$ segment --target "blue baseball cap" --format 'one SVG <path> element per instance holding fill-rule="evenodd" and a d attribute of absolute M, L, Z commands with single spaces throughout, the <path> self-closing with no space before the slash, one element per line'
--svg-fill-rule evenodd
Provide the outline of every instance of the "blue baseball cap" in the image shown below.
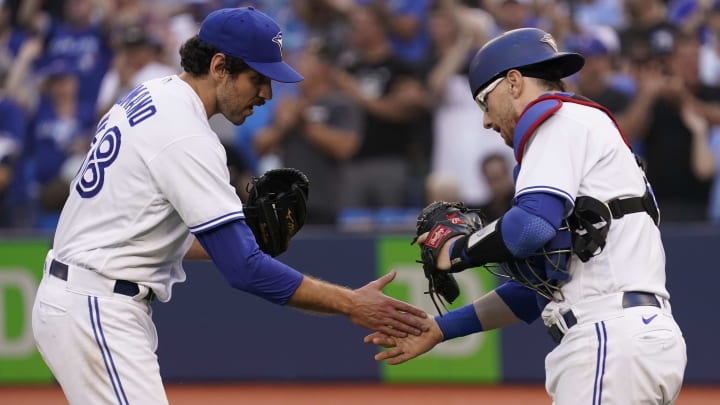
<path fill-rule="evenodd" d="M 301 82 L 304 77 L 282 60 L 282 31 L 276 22 L 270 17 L 252 7 L 243 7 L 239 8 L 225 8 L 214 11 L 205 18 L 201 25 L 198 36 L 201 41 L 216 47 L 224 54 L 241 59 L 257 72 L 275 81 L 289 83 Z"/>

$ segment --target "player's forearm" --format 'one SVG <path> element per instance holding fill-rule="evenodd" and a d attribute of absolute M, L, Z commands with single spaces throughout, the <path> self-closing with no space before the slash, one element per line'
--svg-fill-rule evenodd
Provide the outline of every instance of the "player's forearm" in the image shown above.
<path fill-rule="evenodd" d="M 691 147 L 691 166 L 693 173 L 698 180 L 705 181 L 711 179 L 715 173 L 716 166 L 715 157 L 709 146 L 707 138 L 707 133 L 701 133 L 694 129 Z"/>
<path fill-rule="evenodd" d="M 510 325 L 519 321 L 519 319 L 501 297 L 493 291 L 477 299 L 471 304 L 453 310 L 441 316 L 437 316 L 434 318 L 436 325 L 440 332 L 440 340 L 444 341 Z M 429 331 L 433 331 L 433 325 Z"/>
<path fill-rule="evenodd" d="M 350 158 L 359 148 L 360 144 L 359 136 L 353 132 L 320 124 L 308 123 L 305 127 L 305 131 L 306 135 L 310 141 L 337 159 L 342 160 Z"/>
<path fill-rule="evenodd" d="M 297 308 L 316 312 L 348 315 L 352 307 L 352 290 L 335 285 L 327 283 L 321 280 L 305 275 L 301 283 L 289 300 L 287 305 Z"/>
<path fill-rule="evenodd" d="M 356 100 L 372 115 L 392 122 L 401 123 L 408 122 L 415 118 L 419 112 L 417 108 L 414 106 L 396 98 L 386 97 L 379 99 L 373 99 L 360 96 Z"/>
<path fill-rule="evenodd" d="M 464 62 L 467 55 L 473 44 L 474 38 L 473 32 L 468 28 L 466 24 L 459 21 L 463 18 L 458 18 L 458 23 L 461 29 L 457 38 L 447 52 L 443 54 L 441 59 L 433 68 L 429 76 L 428 83 L 428 88 L 434 101 L 438 102 L 444 93 L 449 78 L 457 72 L 458 72 Z"/>
<path fill-rule="evenodd" d="M 619 126 L 627 137 L 632 140 L 644 138 L 645 132 L 647 128 L 647 122 L 649 122 L 652 114 L 651 109 L 654 97 L 646 93 L 640 93 L 632 104 L 622 113 L 617 115 L 617 121 Z"/>
<path fill-rule="evenodd" d="M 476 313 L 483 326 L 484 331 L 496 329 L 511 325 L 520 321 L 507 304 L 495 291 L 491 291 L 473 302 Z"/>

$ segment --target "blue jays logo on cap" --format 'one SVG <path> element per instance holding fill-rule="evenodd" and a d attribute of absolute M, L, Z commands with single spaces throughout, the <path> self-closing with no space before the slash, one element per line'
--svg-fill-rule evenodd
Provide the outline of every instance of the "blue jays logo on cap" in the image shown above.
<path fill-rule="evenodd" d="M 280 48 L 281 51 L 282 49 L 282 32 L 278 32 L 276 36 L 272 38 L 272 42 L 276 43 Z"/>
<path fill-rule="evenodd" d="M 221 52 L 227 55 L 241 59 L 254 70 L 272 80 L 291 83 L 303 80 L 302 76 L 282 60 L 282 33 L 277 23 L 270 17 L 252 7 L 219 9 L 209 14 L 202 23 L 198 35 L 200 41 L 216 47 Z"/>
<path fill-rule="evenodd" d="M 545 33 L 541 39 L 539 40 L 542 42 L 546 43 L 551 46 L 554 51 L 558 53 L 558 48 L 556 43 L 553 37 L 550 33 Z"/>

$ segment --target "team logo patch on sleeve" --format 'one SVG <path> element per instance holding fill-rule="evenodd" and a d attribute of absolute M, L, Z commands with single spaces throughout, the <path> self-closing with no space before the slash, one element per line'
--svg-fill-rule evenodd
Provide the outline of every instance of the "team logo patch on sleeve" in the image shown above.
<path fill-rule="evenodd" d="M 440 242 L 446 239 L 448 235 L 452 233 L 452 230 L 442 225 L 438 225 L 435 229 L 431 231 L 423 245 L 433 248 L 437 248 Z"/>

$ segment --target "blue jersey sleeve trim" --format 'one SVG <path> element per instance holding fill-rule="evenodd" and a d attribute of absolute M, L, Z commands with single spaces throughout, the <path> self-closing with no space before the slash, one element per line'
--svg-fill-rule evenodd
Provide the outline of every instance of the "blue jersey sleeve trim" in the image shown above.
<path fill-rule="evenodd" d="M 226 223 L 245 218 L 243 211 L 237 211 L 226 214 L 203 223 L 189 228 L 189 229 L 193 234 L 206 231 Z"/>
<path fill-rule="evenodd" d="M 516 316 L 520 319 L 529 324 L 539 318 L 541 314 L 541 308 L 537 299 L 535 291 L 523 286 L 517 282 L 510 280 L 495 289 L 495 291 Z"/>
<path fill-rule="evenodd" d="M 197 239 L 212 259 L 218 269 L 232 287 L 242 290 L 280 305 L 285 305 L 299 286 L 304 276 L 296 270 L 274 259 L 260 250 L 250 229 L 244 221 L 240 220 L 221 225 L 205 232 L 196 234 Z"/>

